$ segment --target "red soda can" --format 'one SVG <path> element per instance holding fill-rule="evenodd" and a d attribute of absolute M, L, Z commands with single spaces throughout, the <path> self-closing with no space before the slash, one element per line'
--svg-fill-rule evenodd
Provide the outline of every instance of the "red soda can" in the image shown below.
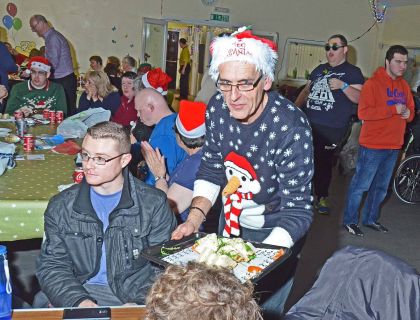
<path fill-rule="evenodd" d="M 76 167 L 73 173 L 73 181 L 78 184 L 82 182 L 84 176 L 84 172 L 82 168 L 78 167 Z"/>
<path fill-rule="evenodd" d="M 23 112 L 19 110 L 16 110 L 14 113 L 15 120 L 23 119 Z"/>
<path fill-rule="evenodd" d="M 49 110 L 49 119 L 51 124 L 54 124 L 56 121 L 56 112 L 53 110 Z"/>
<path fill-rule="evenodd" d="M 48 120 L 49 118 L 50 110 L 47 108 L 46 107 L 43 111 L 43 118 Z"/>
<path fill-rule="evenodd" d="M 62 111 L 56 111 L 56 121 L 57 123 L 61 123 L 63 120 L 64 116 L 64 112 Z"/>
<path fill-rule="evenodd" d="M 25 134 L 23 137 L 23 149 L 28 152 L 33 150 L 34 148 L 34 136 L 31 134 Z"/>

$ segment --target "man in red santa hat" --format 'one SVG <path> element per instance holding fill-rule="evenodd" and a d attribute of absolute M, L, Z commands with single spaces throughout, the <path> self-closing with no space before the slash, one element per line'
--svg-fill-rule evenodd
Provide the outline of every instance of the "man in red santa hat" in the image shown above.
<path fill-rule="evenodd" d="M 313 156 L 311 128 L 304 113 L 292 103 L 274 91 L 269 91 L 274 80 L 275 66 L 278 58 L 276 45 L 267 39 L 258 38 L 244 27 L 231 35 L 216 38 L 211 45 L 212 59 L 209 72 L 215 81 L 219 92 L 214 95 L 207 106 L 206 121 L 206 139 L 203 149 L 203 156 L 194 187 L 193 199 L 188 219 L 173 232 L 172 239 L 179 239 L 197 231 L 216 199 L 222 187 L 226 186 L 223 191 L 224 209 L 219 220 L 219 233 L 228 236 L 239 236 L 245 239 L 289 248 L 293 247 L 293 256 L 299 252 L 298 241 L 304 237 L 312 221 L 311 190 L 311 181 L 313 173 Z M 280 268 L 273 283 L 276 287 L 261 301 L 265 319 L 273 317 L 278 319 L 282 312 L 293 282 L 296 258 L 292 256 L 289 268 Z"/>
<path fill-rule="evenodd" d="M 19 109 L 27 116 L 33 113 L 42 113 L 45 108 L 56 111 L 60 110 L 67 114 L 67 107 L 65 93 L 63 88 L 60 84 L 49 81 L 51 67 L 49 61 L 43 57 L 37 56 L 32 58 L 31 58 L 28 64 L 28 69 L 30 73 L 30 79 L 15 85 L 12 89 L 7 103 L 6 110 L 7 113 L 12 113 Z"/>

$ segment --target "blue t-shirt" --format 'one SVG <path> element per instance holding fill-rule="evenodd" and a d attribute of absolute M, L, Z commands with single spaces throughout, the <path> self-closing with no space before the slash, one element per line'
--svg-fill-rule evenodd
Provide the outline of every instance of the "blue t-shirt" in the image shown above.
<path fill-rule="evenodd" d="M 98 217 L 103 223 L 103 227 L 104 233 L 107 228 L 109 224 L 109 216 L 112 211 L 116 208 L 121 198 L 122 191 L 119 191 L 113 194 L 107 195 L 102 195 L 94 191 L 94 190 L 91 186 L 90 191 L 90 196 L 92 205 Z M 106 261 L 105 240 L 102 246 L 102 252 L 100 264 L 100 268 L 97 274 L 93 277 L 86 282 L 92 284 L 108 285 L 107 276 Z"/>
<path fill-rule="evenodd" d="M 331 90 L 328 84 L 329 78 L 337 78 L 345 82 L 350 85 L 355 84 L 364 84 L 364 78 L 359 68 L 347 62 L 345 62 L 332 68 L 328 63 L 320 65 L 314 69 L 310 76 L 311 84 L 310 93 L 308 97 L 306 107 L 304 110 L 307 115 L 310 122 L 321 125 L 337 128 L 342 128 L 348 126 L 351 115 L 355 113 L 354 103 L 348 98 L 342 90 Z"/>
<path fill-rule="evenodd" d="M 149 142 L 153 149 L 158 148 L 165 159 L 168 174 L 171 176 L 174 170 L 181 161 L 183 161 L 186 156 L 186 153 L 177 143 L 174 130 L 175 120 L 177 115 L 178 114 L 174 113 L 161 119 L 156 125 L 150 137 Z M 148 171 L 145 181 L 148 184 L 154 186 L 155 184 L 155 179 L 152 173 Z"/>
<path fill-rule="evenodd" d="M 199 151 L 192 155 L 185 158 L 176 168 L 173 172 L 169 179 L 168 183 L 169 187 L 175 183 L 181 186 L 190 190 L 193 190 L 197 172 L 200 165 L 202 154 L 202 150 Z M 180 213 L 181 221 L 185 222 L 187 218 L 189 213 L 189 209 L 188 209 Z"/>

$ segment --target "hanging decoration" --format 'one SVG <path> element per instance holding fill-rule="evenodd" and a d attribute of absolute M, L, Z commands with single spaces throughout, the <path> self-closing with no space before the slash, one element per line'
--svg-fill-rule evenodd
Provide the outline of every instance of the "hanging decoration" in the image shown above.
<path fill-rule="evenodd" d="M 17 13 L 17 8 L 15 4 L 13 3 L 8 3 L 6 7 L 6 9 L 8 13 L 11 17 L 15 17 Z"/>
<path fill-rule="evenodd" d="M 371 7 L 373 15 L 374 18 L 376 22 L 380 23 L 384 20 L 387 7 L 384 3 L 382 6 L 382 9 L 379 9 L 378 6 L 378 0 L 370 0 Z"/>

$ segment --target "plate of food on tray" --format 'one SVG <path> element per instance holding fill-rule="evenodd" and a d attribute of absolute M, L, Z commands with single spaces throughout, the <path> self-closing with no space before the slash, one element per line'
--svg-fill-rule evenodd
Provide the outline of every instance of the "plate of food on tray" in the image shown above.
<path fill-rule="evenodd" d="M 170 264 L 185 265 L 191 261 L 204 263 L 210 266 L 227 268 L 231 270 L 240 281 L 244 282 L 250 280 L 256 283 L 267 274 L 281 265 L 290 256 L 290 249 L 266 244 L 247 241 L 240 238 L 228 238 L 216 235 L 215 233 L 209 234 L 199 232 L 178 241 L 170 241 L 159 246 L 156 246 L 143 250 L 142 255 L 147 259 L 162 266 L 166 266 Z"/>

